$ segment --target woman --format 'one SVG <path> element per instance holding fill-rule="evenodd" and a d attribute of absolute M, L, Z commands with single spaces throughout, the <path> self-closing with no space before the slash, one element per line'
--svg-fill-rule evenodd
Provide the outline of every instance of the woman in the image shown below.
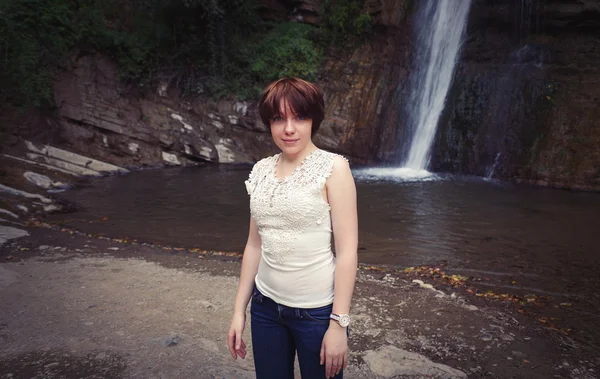
<path fill-rule="evenodd" d="M 324 118 L 324 101 L 322 92 L 316 85 L 297 78 L 283 78 L 269 85 L 260 97 L 259 110 L 262 122 L 269 127 L 274 142 L 282 152 L 256 162 L 245 184 L 249 193 L 251 214 L 248 240 L 244 252 L 233 317 L 228 335 L 228 345 L 233 358 L 246 356 L 246 346 L 242 338 L 245 325 L 245 310 L 252 296 L 251 325 L 254 360 L 258 379 L 294 379 L 294 358 L 297 351 L 301 374 L 304 379 L 329 378 L 341 379 L 348 362 L 347 328 L 350 321 L 349 310 L 356 277 L 357 257 L 357 217 L 355 184 L 347 161 L 341 156 L 318 149 L 311 140 Z M 335 238 L 335 258 L 331 249 L 332 232 Z"/>

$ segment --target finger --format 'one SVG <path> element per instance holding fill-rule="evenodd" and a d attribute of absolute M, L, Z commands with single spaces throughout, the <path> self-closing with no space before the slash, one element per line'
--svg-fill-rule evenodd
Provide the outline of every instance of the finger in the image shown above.
<path fill-rule="evenodd" d="M 334 361 L 332 365 L 332 376 L 339 374 L 341 367 L 341 361 L 337 360 L 336 361 L 334 357 Z"/>
<path fill-rule="evenodd" d="M 240 342 L 240 348 L 236 350 L 239 356 L 242 356 L 242 353 L 245 357 L 246 351 L 246 346 L 243 340 L 243 338 Z"/>
<path fill-rule="evenodd" d="M 343 358 L 343 369 L 346 369 L 348 365 L 348 358 L 349 360 L 348 352 L 346 351 Z"/>
<path fill-rule="evenodd" d="M 329 378 L 333 376 L 333 371 L 334 373 L 333 366 L 333 357 L 329 356 L 327 356 L 326 359 L 326 377 Z"/>
<path fill-rule="evenodd" d="M 231 330 L 228 334 L 228 344 L 229 350 L 233 358 L 236 359 L 236 355 L 234 347 L 234 341 L 235 335 Z"/>
<path fill-rule="evenodd" d="M 235 346 L 236 350 L 239 350 L 241 346 L 241 334 L 237 329 L 235 332 L 235 339 L 236 343 Z"/>
<path fill-rule="evenodd" d="M 245 348 L 245 344 L 242 337 L 240 336 L 239 335 L 236 339 L 236 342 L 235 347 L 236 351 L 238 351 L 244 348 Z"/>
<path fill-rule="evenodd" d="M 236 341 L 236 345 L 239 347 L 236 347 L 235 351 L 239 357 L 241 357 L 243 360 L 245 355 L 246 357 L 246 344 L 245 344 L 243 339 L 241 338 L 237 340 Z"/>
<path fill-rule="evenodd" d="M 320 352 L 320 365 L 323 365 L 325 362 L 325 346 L 322 344 Z"/>

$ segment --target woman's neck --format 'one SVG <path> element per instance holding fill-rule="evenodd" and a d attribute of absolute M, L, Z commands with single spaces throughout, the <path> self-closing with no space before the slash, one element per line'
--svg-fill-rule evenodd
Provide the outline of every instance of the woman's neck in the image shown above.
<path fill-rule="evenodd" d="M 319 148 L 311 142 L 301 151 L 295 154 L 291 155 L 286 153 L 282 151 L 280 158 L 281 161 L 287 164 L 293 165 L 298 164 L 303 161 L 306 157 Z"/>

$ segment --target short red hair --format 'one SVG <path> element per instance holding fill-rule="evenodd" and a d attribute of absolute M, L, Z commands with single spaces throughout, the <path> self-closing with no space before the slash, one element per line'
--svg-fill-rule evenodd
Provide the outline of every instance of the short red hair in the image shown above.
<path fill-rule="evenodd" d="M 259 102 L 259 112 L 261 119 L 265 126 L 270 127 L 271 120 L 277 116 L 281 116 L 281 105 L 282 101 L 286 103 L 289 108 L 295 115 L 300 115 L 312 119 L 312 136 L 317 132 L 324 118 L 324 100 L 323 93 L 319 87 L 314 84 L 299 78 L 293 77 L 280 79 L 268 85 L 262 93 Z"/>

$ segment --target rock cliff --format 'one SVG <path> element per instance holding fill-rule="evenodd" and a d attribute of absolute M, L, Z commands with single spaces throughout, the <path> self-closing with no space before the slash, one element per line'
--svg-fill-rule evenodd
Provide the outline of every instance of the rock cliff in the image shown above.
<path fill-rule="evenodd" d="M 502 1 L 480 0 L 474 2 L 469 22 L 467 40 L 433 150 L 432 169 L 523 181 L 547 186 L 586 189 L 600 189 L 600 130 L 597 126 L 600 115 L 600 88 L 597 84 L 600 73 L 600 40 L 597 35 L 600 28 L 600 3 L 593 1 Z"/>
<path fill-rule="evenodd" d="M 590 0 L 473 0 L 465 44 L 434 144 L 431 170 L 464 173 L 565 188 L 600 189 L 600 129 L 596 125 L 599 118 L 600 37 L 600 3 Z M 165 83 L 150 91 L 128 88 L 120 81 L 115 64 L 102 55 L 75 52 L 66 68 L 57 75 L 55 88 L 56 114 L 31 116 L 19 122 L 40 125 L 39 142 L 54 143 L 67 149 L 124 167 L 196 164 L 200 162 L 252 162 L 275 151 L 268 132 L 258 119 L 254 102 L 214 101 L 203 98 L 184 100 Z M 365 9 L 373 18 L 373 34 L 355 50 L 331 49 L 318 83 L 324 88 L 328 108 L 325 121 L 315 140 L 319 146 L 347 155 L 356 162 L 397 164 L 401 158 L 401 138 L 408 110 L 404 105 L 408 97 L 415 27 L 412 23 L 413 0 L 365 0 Z M 263 0 L 263 17 L 275 20 L 293 20 L 317 24 L 323 1 Z M 13 121 L 10 128 L 3 124 L 6 136 L 27 133 Z"/>

